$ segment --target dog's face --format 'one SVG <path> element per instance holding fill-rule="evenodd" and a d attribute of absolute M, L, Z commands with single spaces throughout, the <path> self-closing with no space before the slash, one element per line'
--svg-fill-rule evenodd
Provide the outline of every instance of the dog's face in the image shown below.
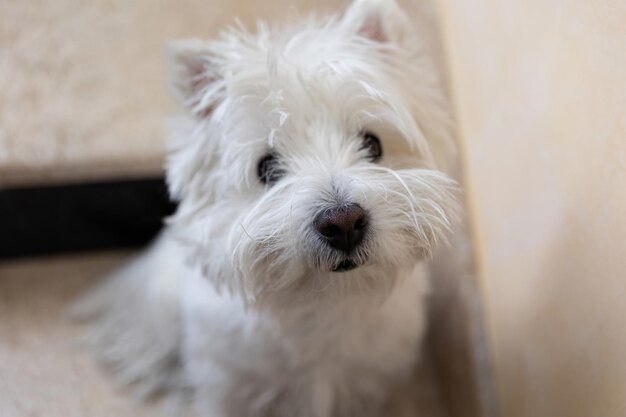
<path fill-rule="evenodd" d="M 210 280 L 241 291 L 249 300 L 282 303 L 314 294 L 341 294 L 390 288 L 398 268 L 410 268 L 428 252 L 448 226 L 453 203 L 452 182 L 439 168 L 452 156 L 447 116 L 433 67 L 416 50 L 406 16 L 389 0 L 357 0 L 340 20 L 306 21 L 295 28 L 275 32 L 262 27 L 254 36 L 239 28 L 226 32 L 218 41 L 175 44 L 170 53 L 171 77 L 174 88 L 189 113 L 176 125 L 168 166 L 168 179 L 173 195 L 180 200 L 179 211 L 170 221 L 178 236 L 186 243 Z"/>

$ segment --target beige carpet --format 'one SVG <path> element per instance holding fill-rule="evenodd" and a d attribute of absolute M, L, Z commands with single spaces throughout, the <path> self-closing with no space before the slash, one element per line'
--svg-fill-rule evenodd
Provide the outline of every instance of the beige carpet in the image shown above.
<path fill-rule="evenodd" d="M 76 337 L 81 329 L 62 314 L 71 300 L 132 254 L 126 252 L 118 252 L 64 257 L 34 259 L 0 263 L 0 417 L 154 417 L 165 414 L 155 405 L 134 404 L 126 392 L 116 388 L 105 372 L 91 361 L 88 355 L 77 346 Z M 445 417 L 438 384 L 430 359 L 427 355 L 412 384 L 399 391 L 386 417 Z"/>
<path fill-rule="evenodd" d="M 88 285 L 116 265 L 126 255 L 118 253 L 5 263 L 0 265 L 0 417 L 82 417 L 143 416 L 154 415 L 134 406 L 130 400 L 119 393 L 108 378 L 78 347 L 76 341 L 77 330 L 64 315 L 64 310 L 70 300 Z"/>
<path fill-rule="evenodd" d="M 167 94 L 165 78 L 164 50 L 167 40 L 186 38 L 210 38 L 238 17 L 251 28 L 258 18 L 277 24 L 314 10 L 321 14 L 342 11 L 349 0 L 110 0 L 56 0 L 52 1 L 0 1 L 0 187 L 26 184 L 77 181 L 86 179 L 153 175 L 162 172 L 166 118 L 176 112 Z M 434 16 L 428 0 L 400 0 L 411 16 L 416 28 L 424 33 L 425 44 L 435 51 Z"/>

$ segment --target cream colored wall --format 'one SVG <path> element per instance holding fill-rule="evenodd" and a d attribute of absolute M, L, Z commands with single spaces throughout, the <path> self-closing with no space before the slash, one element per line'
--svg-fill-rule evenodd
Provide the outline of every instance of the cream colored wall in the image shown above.
<path fill-rule="evenodd" d="M 466 169 L 491 346 L 503 417 L 622 417 L 626 415 L 626 3 L 621 0 L 526 0 L 439 0 L 461 139 L 464 143 Z"/>

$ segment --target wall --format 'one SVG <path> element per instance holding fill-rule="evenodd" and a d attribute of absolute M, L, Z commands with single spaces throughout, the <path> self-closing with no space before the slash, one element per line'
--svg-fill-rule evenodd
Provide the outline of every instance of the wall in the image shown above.
<path fill-rule="evenodd" d="M 503 417 L 623 417 L 626 413 L 626 13 L 624 1 L 552 0 L 439 0 L 450 75 L 464 153 L 477 255 L 487 313 L 487 328 Z"/>

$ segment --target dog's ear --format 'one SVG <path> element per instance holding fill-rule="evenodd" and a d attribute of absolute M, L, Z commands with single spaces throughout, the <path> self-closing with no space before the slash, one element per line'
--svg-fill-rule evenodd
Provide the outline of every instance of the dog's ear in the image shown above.
<path fill-rule="evenodd" d="M 205 43 L 199 40 L 171 41 L 166 48 L 166 60 L 168 84 L 173 94 L 186 109 L 200 117 L 205 117 L 209 115 L 219 98 L 219 93 L 223 89 L 222 78 L 219 69 L 211 52 Z"/>
<path fill-rule="evenodd" d="M 402 44 L 406 38 L 410 27 L 408 18 L 404 11 L 398 6 L 394 0 L 354 0 L 347 10 L 342 21 L 349 29 L 362 36 L 373 41 L 381 43 L 390 43 Z"/>

